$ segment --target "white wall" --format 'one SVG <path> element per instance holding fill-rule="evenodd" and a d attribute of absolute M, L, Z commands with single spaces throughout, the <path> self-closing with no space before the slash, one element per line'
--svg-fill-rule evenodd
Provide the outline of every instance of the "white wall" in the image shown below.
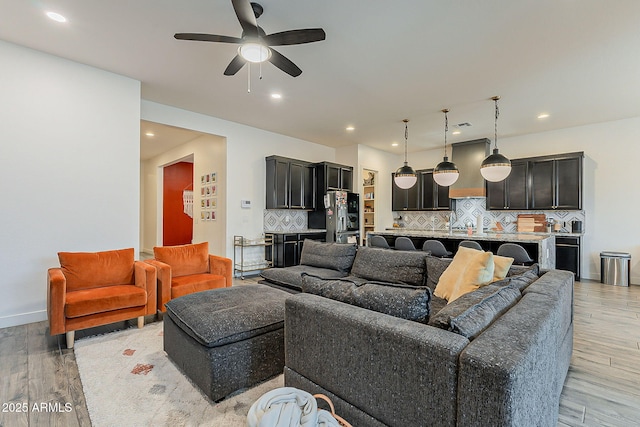
<path fill-rule="evenodd" d="M 232 122 L 164 105 L 144 100 L 141 104 L 142 119 L 216 135 L 226 138 L 226 177 L 219 176 L 220 186 L 224 187 L 226 192 L 226 206 L 219 209 L 226 209 L 226 255 L 233 258 L 233 235 L 243 235 L 249 237 L 259 236 L 263 230 L 263 211 L 265 207 L 265 178 L 266 170 L 264 157 L 271 155 L 279 155 L 309 161 L 335 161 L 335 149 L 317 144 L 258 129 Z M 250 200 L 252 205 L 250 209 L 241 209 L 241 200 Z"/>
<path fill-rule="evenodd" d="M 510 138 L 504 138 L 499 140 L 500 152 L 511 158 L 516 158 L 567 152 L 584 151 L 584 194 L 583 207 L 585 211 L 585 235 L 583 239 L 582 274 L 585 278 L 600 280 L 600 251 L 618 251 L 629 252 L 632 256 L 631 283 L 640 284 L 640 230 L 635 224 L 640 207 L 640 198 L 637 197 L 640 180 L 640 168 L 637 163 L 640 158 L 640 145 L 638 139 L 640 132 L 640 117 L 596 124 Z"/>
<path fill-rule="evenodd" d="M 141 184 L 143 188 L 142 209 L 142 226 L 144 231 L 141 243 L 143 251 L 153 254 L 153 246 L 162 246 L 162 168 L 182 159 L 191 157 L 194 165 L 194 205 L 193 228 L 193 243 L 209 241 L 209 251 L 213 254 L 225 256 L 226 250 L 226 187 L 221 185 L 226 175 L 226 142 L 224 138 L 213 135 L 203 135 L 178 147 L 146 161 L 142 164 L 143 174 Z M 219 183 L 217 190 L 217 219 L 213 221 L 201 221 L 200 216 L 201 209 L 200 200 L 200 176 L 216 171 Z"/>
<path fill-rule="evenodd" d="M 58 266 L 57 251 L 96 251 L 138 246 L 139 222 L 139 136 L 140 83 L 134 80 L 8 43 L 0 41 L 0 168 L 0 191 L 3 201 L 0 213 L 0 269 L 2 276 L 0 283 L 0 328 L 46 319 L 46 268 Z"/>

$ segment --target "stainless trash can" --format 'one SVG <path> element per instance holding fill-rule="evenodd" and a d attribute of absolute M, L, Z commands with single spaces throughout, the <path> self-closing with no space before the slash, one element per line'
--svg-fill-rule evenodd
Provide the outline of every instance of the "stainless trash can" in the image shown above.
<path fill-rule="evenodd" d="M 601 260 L 601 283 L 619 286 L 629 286 L 630 280 L 630 270 L 631 256 L 629 253 L 619 252 L 601 252 L 600 256 Z"/>

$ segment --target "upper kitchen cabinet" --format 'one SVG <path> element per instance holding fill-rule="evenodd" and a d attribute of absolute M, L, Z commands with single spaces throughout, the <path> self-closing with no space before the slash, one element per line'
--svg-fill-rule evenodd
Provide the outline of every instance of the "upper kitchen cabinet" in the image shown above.
<path fill-rule="evenodd" d="M 528 203 L 528 161 L 522 159 L 518 160 L 512 160 L 512 169 L 510 174 L 505 180 L 497 182 L 492 182 L 486 181 L 486 187 L 487 193 L 486 204 L 488 210 L 526 210 L 529 208 Z"/>
<path fill-rule="evenodd" d="M 440 186 L 433 180 L 433 169 L 416 171 L 418 175 L 418 182 L 415 187 L 419 187 L 420 201 L 419 210 L 450 210 L 449 187 Z"/>
<path fill-rule="evenodd" d="M 582 210 L 583 153 L 579 152 L 533 159 L 529 162 L 531 190 L 530 208 L 536 210 Z"/>
<path fill-rule="evenodd" d="M 266 209 L 315 209 L 316 205 L 315 192 L 316 170 L 314 165 L 308 162 L 276 156 L 270 156 L 266 158 Z"/>
<path fill-rule="evenodd" d="M 583 152 L 518 159 L 512 160 L 512 170 L 508 178 L 500 182 L 487 182 L 487 209 L 492 210 L 578 210 L 582 209 L 582 184 Z"/>
<path fill-rule="evenodd" d="M 395 173 L 392 173 L 392 211 L 415 211 L 420 210 L 421 190 L 420 180 L 418 180 L 414 186 L 408 189 L 402 189 L 397 186 L 394 181 Z"/>
<path fill-rule="evenodd" d="M 354 167 L 327 162 L 315 163 L 318 185 L 318 197 L 323 196 L 328 191 L 333 191 L 338 190 L 352 192 L 353 190 L 353 168 Z"/>

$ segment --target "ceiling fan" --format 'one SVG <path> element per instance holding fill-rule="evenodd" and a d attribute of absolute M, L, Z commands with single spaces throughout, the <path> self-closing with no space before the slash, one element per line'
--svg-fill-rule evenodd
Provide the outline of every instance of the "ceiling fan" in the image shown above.
<path fill-rule="evenodd" d="M 220 35 L 193 33 L 177 33 L 173 36 L 179 40 L 188 40 L 239 44 L 238 53 L 229 64 L 223 74 L 229 76 L 235 75 L 247 62 L 261 62 L 268 61 L 286 73 L 294 77 L 298 76 L 303 72 L 294 63 L 271 47 L 272 46 L 295 45 L 325 40 L 326 35 L 323 29 L 319 28 L 290 30 L 267 35 L 261 27 L 257 25 L 257 19 L 263 14 L 263 8 L 260 4 L 243 0 L 232 0 L 232 4 L 243 31 L 240 38 Z"/>

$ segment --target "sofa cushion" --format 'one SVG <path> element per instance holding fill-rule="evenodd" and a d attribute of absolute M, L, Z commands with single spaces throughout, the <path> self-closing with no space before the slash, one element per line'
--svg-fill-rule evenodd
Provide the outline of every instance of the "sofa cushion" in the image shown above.
<path fill-rule="evenodd" d="M 450 322 L 451 326 L 451 331 L 472 340 L 480 334 L 505 312 L 511 307 L 521 298 L 521 294 L 517 287 L 512 285 L 508 285 L 503 287 L 496 292 L 490 295 L 458 316 L 451 318 Z"/>
<path fill-rule="evenodd" d="M 539 276 L 538 277 L 539 271 L 538 264 L 534 264 L 533 268 L 519 275 L 513 276 L 510 277 L 511 283 L 518 287 L 521 292 L 525 289 L 531 284 L 537 280 L 538 280 Z"/>
<path fill-rule="evenodd" d="M 343 272 L 348 272 L 353 264 L 357 249 L 357 245 L 353 244 L 348 244 L 328 243 L 305 239 L 303 244 L 300 262 L 301 265 L 306 265 L 321 268 L 325 268 Z"/>
<path fill-rule="evenodd" d="M 466 293 L 485 285 L 489 283 L 493 277 L 494 264 L 493 261 L 493 255 L 489 252 L 480 251 L 470 248 L 460 246 L 454 257 L 452 262 L 442 274 L 435 289 L 434 294 L 439 297 L 451 301 Z"/>
<path fill-rule="evenodd" d="M 134 283 L 134 248 L 97 252 L 59 252 L 58 256 L 61 268 L 66 280 L 67 291 L 72 291 L 114 285 L 129 285 Z"/>
<path fill-rule="evenodd" d="M 536 271 L 536 274 L 539 274 L 539 267 L 537 263 L 530 266 L 512 265 L 509 269 L 507 276 L 508 277 L 522 274 L 527 271 L 532 270 Z"/>
<path fill-rule="evenodd" d="M 147 302 L 147 294 L 146 290 L 140 287 L 132 285 L 117 285 L 97 288 L 72 291 L 66 293 L 65 309 L 65 316 L 68 318 L 73 318 L 122 309 L 145 306 Z"/>
<path fill-rule="evenodd" d="M 429 288 L 434 291 L 443 272 L 448 268 L 451 263 L 453 259 L 451 258 L 444 258 L 436 257 L 431 255 L 427 255 L 426 260 L 426 264 L 427 276 L 426 283 Z"/>
<path fill-rule="evenodd" d="M 284 286 L 293 288 L 297 290 L 301 290 L 302 284 L 302 273 L 307 273 L 319 277 L 331 279 L 344 277 L 348 274 L 340 271 L 304 265 L 298 265 L 284 268 L 270 268 L 262 271 L 261 276 L 269 282 Z"/>
<path fill-rule="evenodd" d="M 449 304 L 445 304 L 440 311 L 436 311 L 434 305 L 428 324 L 432 326 L 447 330 L 451 330 L 451 319 L 460 315 L 470 308 L 477 304 L 487 297 L 498 291 L 509 284 L 509 278 L 502 280 L 480 288 L 464 295 Z M 432 301 L 445 300 L 435 296 Z"/>
<path fill-rule="evenodd" d="M 153 247 L 155 259 L 171 266 L 171 271 L 172 277 L 176 277 L 195 274 L 209 273 L 208 241 L 203 243 L 172 246 Z"/>
<path fill-rule="evenodd" d="M 429 305 L 431 294 L 429 287 L 418 287 L 395 283 L 370 281 L 359 284 L 347 278 L 330 280 L 303 274 L 303 281 L 302 290 L 306 293 L 311 293 L 374 311 L 379 312 L 403 319 L 426 323 L 429 317 Z"/>
<path fill-rule="evenodd" d="M 402 283 L 415 286 L 423 286 L 425 282 L 426 270 L 425 253 L 421 251 L 400 251 L 368 247 L 359 247 L 352 267 L 351 274 L 365 279 L 386 282 Z"/>

